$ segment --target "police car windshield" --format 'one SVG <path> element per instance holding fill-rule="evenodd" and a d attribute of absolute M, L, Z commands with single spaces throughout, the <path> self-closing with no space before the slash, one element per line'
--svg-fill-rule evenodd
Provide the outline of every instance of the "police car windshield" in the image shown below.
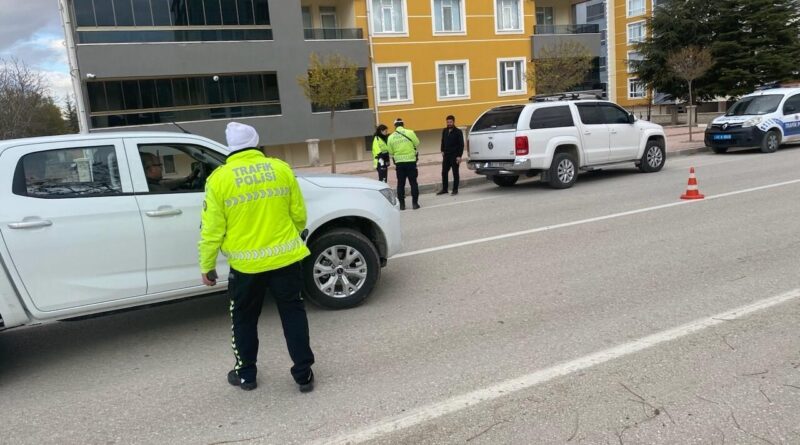
<path fill-rule="evenodd" d="M 760 115 L 771 113 L 776 111 L 784 95 L 767 95 L 747 97 L 740 100 L 735 103 L 726 114 L 726 116 Z"/>

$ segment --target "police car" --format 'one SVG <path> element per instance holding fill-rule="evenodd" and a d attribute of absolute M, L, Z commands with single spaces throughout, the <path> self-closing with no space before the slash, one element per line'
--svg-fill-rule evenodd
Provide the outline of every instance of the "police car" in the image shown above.
<path fill-rule="evenodd" d="M 707 129 L 705 133 L 705 144 L 716 153 L 724 153 L 730 148 L 758 148 L 765 153 L 775 152 L 781 144 L 789 142 L 800 142 L 800 83 L 794 85 L 760 90 L 748 95 L 744 96 L 733 105 L 724 116 L 716 118 Z"/>

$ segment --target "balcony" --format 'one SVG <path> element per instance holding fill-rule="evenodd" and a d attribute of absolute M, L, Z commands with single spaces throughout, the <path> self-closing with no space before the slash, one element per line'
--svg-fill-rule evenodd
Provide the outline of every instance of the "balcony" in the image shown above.
<path fill-rule="evenodd" d="M 363 30 L 360 28 L 304 28 L 304 40 L 363 40 Z"/>
<path fill-rule="evenodd" d="M 597 24 L 568 24 L 566 25 L 538 25 L 534 26 L 534 35 L 559 35 L 582 34 L 600 34 L 600 26 Z"/>

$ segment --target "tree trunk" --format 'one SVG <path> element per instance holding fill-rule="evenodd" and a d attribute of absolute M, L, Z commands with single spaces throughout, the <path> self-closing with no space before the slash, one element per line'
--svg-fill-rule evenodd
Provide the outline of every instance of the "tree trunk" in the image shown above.
<path fill-rule="evenodd" d="M 336 173 L 336 149 L 334 131 L 335 127 L 334 126 L 334 117 L 335 109 L 332 109 L 330 115 L 330 123 L 331 145 L 331 173 Z"/>
<path fill-rule="evenodd" d="M 687 122 L 689 129 L 689 141 L 692 141 L 693 112 L 692 103 L 693 105 L 692 94 L 692 81 L 690 80 L 688 81 L 689 91 L 689 98 L 688 117 Z"/>

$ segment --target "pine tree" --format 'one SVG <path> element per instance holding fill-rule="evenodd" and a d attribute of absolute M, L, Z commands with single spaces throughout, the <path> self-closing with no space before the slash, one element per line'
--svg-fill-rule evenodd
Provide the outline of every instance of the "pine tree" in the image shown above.
<path fill-rule="evenodd" d="M 66 125 L 68 131 L 72 133 L 79 133 L 79 126 L 77 113 L 77 109 L 71 95 L 67 95 L 65 99 L 64 118 Z"/>

